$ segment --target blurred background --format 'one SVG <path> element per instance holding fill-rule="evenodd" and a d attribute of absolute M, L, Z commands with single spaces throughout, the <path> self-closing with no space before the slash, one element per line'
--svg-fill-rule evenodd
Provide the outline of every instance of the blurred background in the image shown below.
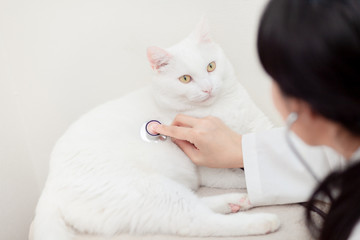
<path fill-rule="evenodd" d="M 256 52 L 256 36 L 258 21 L 266 0 L 185 0 L 179 1 L 159 0 L 0 0 L 0 178 L 0 239 L 9 240 L 26 240 L 30 223 L 34 215 L 34 210 L 47 176 L 50 153 L 56 141 L 71 123 L 95 106 L 128 93 L 149 83 L 151 72 L 146 56 L 146 47 L 155 45 L 166 48 L 185 38 L 194 28 L 203 15 L 207 18 L 215 41 L 221 45 L 235 68 L 239 81 L 243 84 L 259 107 L 278 125 L 282 124 L 271 103 L 270 82 L 259 64 Z"/>

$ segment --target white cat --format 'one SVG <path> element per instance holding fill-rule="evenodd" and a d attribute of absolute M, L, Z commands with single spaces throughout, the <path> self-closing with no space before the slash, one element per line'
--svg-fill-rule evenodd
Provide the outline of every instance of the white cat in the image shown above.
<path fill-rule="evenodd" d="M 148 57 L 155 74 L 152 85 L 94 109 L 72 125 L 56 144 L 51 157 L 49 176 L 37 207 L 33 228 L 33 240 L 70 240 L 76 231 L 109 236 L 121 233 L 144 234 L 174 234 L 186 236 L 231 236 L 263 234 L 275 231 L 279 226 L 279 219 L 273 214 L 249 214 L 243 213 L 225 214 L 232 212 L 229 204 L 235 204 L 246 210 L 251 207 L 246 194 L 235 193 L 199 199 L 193 192 L 201 185 L 228 188 L 245 187 L 242 169 L 219 169 L 197 168 L 170 139 L 158 143 L 142 141 L 139 134 L 141 126 L 148 120 L 155 119 L 169 125 L 178 112 L 198 117 L 216 116 L 237 132 L 242 134 L 272 127 L 269 121 L 250 99 L 248 95 L 236 79 L 233 69 L 220 47 L 210 39 L 207 24 L 200 24 L 196 30 L 186 39 L 174 46 L 165 50 L 152 46 L 148 50 Z"/>

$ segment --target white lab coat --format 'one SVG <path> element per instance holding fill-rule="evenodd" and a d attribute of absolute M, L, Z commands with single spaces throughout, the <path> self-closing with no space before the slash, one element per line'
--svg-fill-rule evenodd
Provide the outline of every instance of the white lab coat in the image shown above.
<path fill-rule="evenodd" d="M 243 135 L 242 145 L 246 184 L 250 201 L 255 205 L 262 205 L 294 203 L 307 201 L 311 194 L 317 184 L 315 180 L 291 150 L 285 138 L 285 128 L 277 128 L 267 131 L 247 134 Z M 290 135 L 295 146 L 300 153 L 319 179 L 324 178 L 329 172 L 345 165 L 345 159 L 333 150 L 327 147 L 312 147 L 307 145 L 294 134 Z"/>
<path fill-rule="evenodd" d="M 302 164 L 292 151 L 286 141 L 285 134 L 285 128 L 276 128 L 268 131 L 247 134 L 243 135 L 242 144 L 243 156 L 246 184 L 250 202 L 254 205 L 268 205 L 304 202 L 308 200 L 317 184 L 316 180 L 312 176 Z M 327 147 L 322 146 L 314 147 L 307 145 L 294 134 L 291 137 L 297 149 L 311 168 L 315 173 L 318 179 L 322 179 L 333 170 L 344 167 L 346 163 L 344 157 Z M 351 240 L 360 239 L 360 225 L 358 224 L 355 228 L 350 238 Z M 353 156 L 360 157 L 360 148 Z"/>

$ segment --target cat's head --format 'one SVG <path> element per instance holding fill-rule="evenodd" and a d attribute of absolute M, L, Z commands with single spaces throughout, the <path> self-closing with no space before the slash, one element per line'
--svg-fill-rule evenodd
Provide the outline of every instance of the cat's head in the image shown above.
<path fill-rule="evenodd" d="M 221 94 L 224 88 L 229 88 L 235 80 L 233 69 L 222 50 L 217 44 L 213 42 L 209 35 L 209 28 L 206 22 L 202 20 L 195 30 L 185 39 L 179 43 L 169 48 L 165 49 L 157 47 L 149 47 L 147 51 L 148 59 L 155 73 L 152 90 L 158 104 L 164 107 L 178 111 L 184 111 L 195 108 L 213 104 Z"/>

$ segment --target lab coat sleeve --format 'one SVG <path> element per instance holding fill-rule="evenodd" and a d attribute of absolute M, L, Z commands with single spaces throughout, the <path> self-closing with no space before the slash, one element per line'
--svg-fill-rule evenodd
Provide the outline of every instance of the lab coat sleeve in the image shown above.
<path fill-rule="evenodd" d="M 264 132 L 245 134 L 242 139 L 242 145 L 246 184 L 249 197 L 252 204 L 256 206 L 263 205 L 282 204 L 303 202 L 308 200 L 317 184 L 316 181 L 298 159 L 289 147 L 285 138 L 285 128 L 275 128 Z M 322 179 L 334 169 L 344 166 L 345 163 L 344 158 L 331 149 L 326 147 L 312 147 L 307 145 L 303 142 L 293 133 L 291 136 L 295 146 L 305 160 L 315 173 L 319 179 Z"/>

